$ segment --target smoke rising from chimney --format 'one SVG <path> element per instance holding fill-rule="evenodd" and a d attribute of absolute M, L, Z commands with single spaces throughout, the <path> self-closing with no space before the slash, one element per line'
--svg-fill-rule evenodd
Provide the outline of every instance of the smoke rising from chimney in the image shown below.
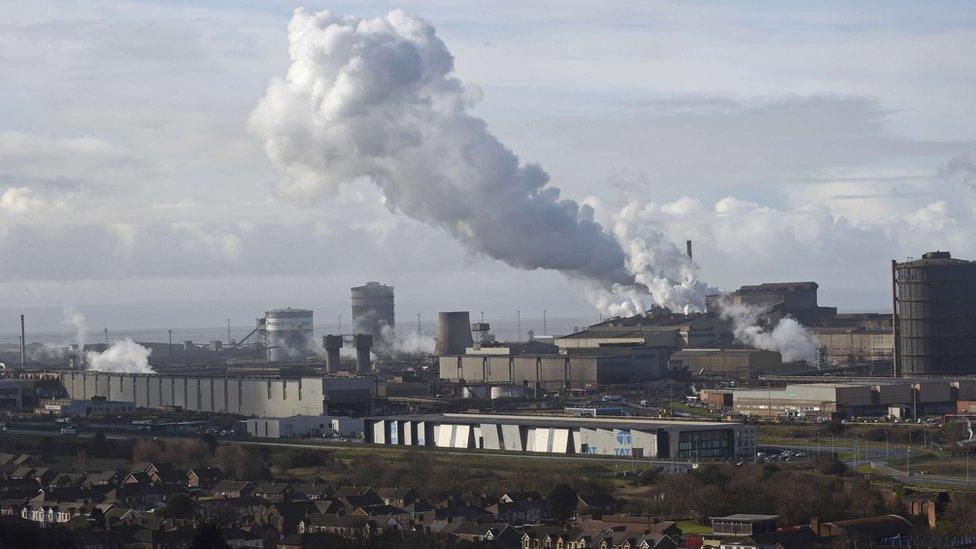
<path fill-rule="evenodd" d="M 345 183 L 367 180 L 380 187 L 388 208 L 442 229 L 472 252 L 488 256 L 520 269 L 552 269 L 583 283 L 595 304 L 604 311 L 643 312 L 648 291 L 656 303 L 674 308 L 703 308 L 704 285 L 697 280 L 697 271 L 690 259 L 657 231 L 638 223 L 626 211 L 615 219 L 612 232 L 596 221 L 592 207 L 563 197 L 540 166 L 522 161 L 490 132 L 485 121 L 468 113 L 481 92 L 453 77 L 454 59 L 431 25 L 400 10 L 370 20 L 297 10 L 289 24 L 289 51 L 292 63 L 285 78 L 274 79 L 250 117 L 251 130 L 263 140 L 266 152 L 282 175 L 275 191 L 281 196 L 306 202 L 331 196 Z"/>

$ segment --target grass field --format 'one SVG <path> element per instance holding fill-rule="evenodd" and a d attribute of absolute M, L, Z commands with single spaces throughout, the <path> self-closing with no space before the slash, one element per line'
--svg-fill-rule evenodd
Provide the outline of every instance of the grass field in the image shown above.
<path fill-rule="evenodd" d="M 710 526 L 702 525 L 696 521 L 690 520 L 685 520 L 683 521 L 678 521 L 677 526 L 681 529 L 683 534 L 697 534 L 702 535 L 711 534 L 712 530 Z"/>

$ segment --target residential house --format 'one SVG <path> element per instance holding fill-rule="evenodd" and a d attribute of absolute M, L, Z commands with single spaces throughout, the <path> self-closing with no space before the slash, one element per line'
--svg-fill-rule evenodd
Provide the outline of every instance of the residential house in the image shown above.
<path fill-rule="evenodd" d="M 271 505 L 262 513 L 258 513 L 257 519 L 258 523 L 271 525 L 275 527 L 280 534 L 288 535 L 297 533 L 299 522 L 308 515 L 318 511 L 314 503 L 310 501 L 296 501 L 290 502 L 275 503 Z"/>
<path fill-rule="evenodd" d="M 190 488 L 197 488 L 209 490 L 215 487 L 220 481 L 224 480 L 224 474 L 219 468 L 213 467 L 207 467 L 203 468 L 198 468 L 189 470 L 186 475 L 186 485 Z"/>
<path fill-rule="evenodd" d="M 212 495 L 216 497 L 229 498 L 239 498 L 250 495 L 253 490 L 254 485 L 247 481 L 221 480 L 212 490 Z"/>
<path fill-rule="evenodd" d="M 94 473 L 90 475 L 84 480 L 82 484 L 87 487 L 94 486 L 108 486 L 117 484 L 119 476 L 117 471 L 111 470 Z"/>
<path fill-rule="evenodd" d="M 368 518 L 363 516 L 357 515 L 340 516 L 327 513 L 312 513 L 303 518 L 299 523 L 298 533 L 333 533 L 348 539 L 364 539 L 370 537 L 371 529 Z"/>
<path fill-rule="evenodd" d="M 257 484 L 251 493 L 252 496 L 259 497 L 273 503 L 278 503 L 291 500 L 293 489 L 288 483 L 270 483 L 266 482 Z"/>
<path fill-rule="evenodd" d="M 397 487 L 393 488 L 379 488 L 376 491 L 386 505 L 402 508 L 407 505 L 412 504 L 415 500 L 419 498 L 419 493 L 412 488 L 402 488 Z"/>
<path fill-rule="evenodd" d="M 292 499 L 298 499 L 319 500 L 332 497 L 334 491 L 331 486 L 327 484 L 311 483 L 293 484 Z"/>

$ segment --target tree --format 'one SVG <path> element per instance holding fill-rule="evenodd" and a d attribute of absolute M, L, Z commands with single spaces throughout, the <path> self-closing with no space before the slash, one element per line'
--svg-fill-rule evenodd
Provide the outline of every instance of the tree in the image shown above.
<path fill-rule="evenodd" d="M 548 495 L 548 501 L 551 518 L 562 521 L 567 520 L 575 515 L 578 499 L 576 492 L 567 484 L 561 483 L 556 485 Z"/>
<path fill-rule="evenodd" d="M 223 538 L 219 528 L 215 525 L 207 522 L 203 522 L 196 528 L 190 549 L 230 549 L 230 547 Z"/>
<path fill-rule="evenodd" d="M 213 456 L 213 465 L 221 469 L 227 476 L 239 480 L 253 480 L 269 478 L 270 474 L 265 464 L 259 455 L 243 448 L 236 444 L 221 444 Z"/>
<path fill-rule="evenodd" d="M 162 512 L 163 516 L 167 518 L 184 519 L 194 518 L 196 506 L 196 502 L 186 494 L 176 494 L 168 500 Z"/>
<path fill-rule="evenodd" d="M 106 525 L 105 516 L 103 512 L 100 508 L 95 507 L 89 514 L 89 520 L 94 527 L 100 528 L 104 528 Z"/>
<path fill-rule="evenodd" d="M 93 439 L 95 443 L 100 444 L 104 444 L 106 440 L 106 436 L 105 436 L 104 432 L 103 432 L 99 430 L 94 434 Z"/>
<path fill-rule="evenodd" d="M 73 463 L 74 472 L 83 473 L 87 472 L 87 453 L 83 450 L 77 450 L 75 456 Z"/>
<path fill-rule="evenodd" d="M 216 451 L 218 446 L 218 442 L 216 438 L 213 434 L 209 434 L 209 433 L 200 438 L 201 442 L 207 447 L 208 453 L 212 456 Z"/>
<path fill-rule="evenodd" d="M 154 441 L 146 439 L 140 439 L 133 448 L 132 455 L 132 462 L 150 462 L 158 459 L 161 453 L 162 449 L 160 444 Z"/>

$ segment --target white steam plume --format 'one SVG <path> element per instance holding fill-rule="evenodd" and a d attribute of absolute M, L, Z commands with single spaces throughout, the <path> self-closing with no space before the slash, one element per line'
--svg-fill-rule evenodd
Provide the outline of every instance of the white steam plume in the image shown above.
<path fill-rule="evenodd" d="M 475 253 L 486 255 L 521 269 L 555 269 L 575 280 L 584 281 L 607 310 L 642 310 L 641 300 L 628 296 L 623 305 L 607 296 L 650 292 L 657 303 L 675 308 L 702 305 L 703 297 L 690 260 L 652 228 L 636 229 L 625 214 L 611 233 L 594 220 L 594 209 L 563 197 L 540 166 L 523 162 L 489 131 L 484 121 L 468 113 L 481 92 L 465 86 L 453 76 L 454 59 L 431 25 L 400 10 L 369 20 L 296 10 L 289 26 L 289 51 L 292 63 L 285 79 L 275 79 L 251 115 L 251 128 L 263 141 L 268 156 L 282 173 L 277 194 L 302 201 L 333 195 L 341 184 L 365 178 L 381 188 L 388 208 L 440 228 Z"/>
<path fill-rule="evenodd" d="M 81 312 L 76 310 L 70 306 L 62 308 L 62 324 L 73 327 L 75 331 L 75 342 L 78 346 L 79 350 L 83 350 L 87 334 L 87 323 L 85 315 Z"/>
<path fill-rule="evenodd" d="M 103 352 L 87 351 L 86 358 L 90 370 L 102 372 L 125 373 L 155 373 L 149 365 L 148 360 L 151 350 L 136 343 L 132 339 L 126 338 L 111 344 L 109 348 Z"/>
<path fill-rule="evenodd" d="M 377 345 L 377 350 L 392 355 L 393 357 L 427 355 L 432 355 L 435 347 L 435 341 L 433 337 L 414 332 L 400 333 L 396 333 L 394 329 L 385 323 L 381 326 L 382 334 L 380 341 Z"/>
<path fill-rule="evenodd" d="M 761 326 L 761 317 L 767 311 L 763 307 L 732 303 L 727 297 L 723 296 L 719 303 L 721 316 L 731 321 L 733 334 L 735 341 L 760 349 L 780 352 L 784 362 L 806 361 L 812 363 L 816 358 L 817 338 L 792 317 L 781 318 L 771 330 Z"/>

